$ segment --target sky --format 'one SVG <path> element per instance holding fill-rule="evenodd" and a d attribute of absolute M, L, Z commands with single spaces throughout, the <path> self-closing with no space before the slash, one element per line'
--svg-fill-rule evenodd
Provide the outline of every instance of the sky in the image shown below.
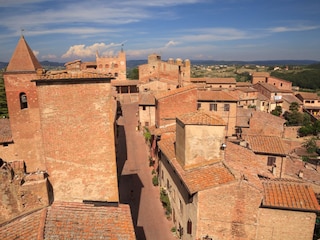
<path fill-rule="evenodd" d="M 5 62 L 9 61 L 21 35 L 23 35 L 39 61 L 54 61 L 62 63 L 78 59 L 85 61 L 94 61 L 96 52 L 103 56 L 115 56 L 122 49 L 126 52 L 127 60 L 143 60 L 153 53 L 158 53 L 163 61 L 169 58 L 177 58 L 195 60 L 240 60 L 244 61 L 263 60 L 315 60 L 320 61 L 320 0 L 180 0 L 76 0 L 0 0 L 0 61 Z"/>

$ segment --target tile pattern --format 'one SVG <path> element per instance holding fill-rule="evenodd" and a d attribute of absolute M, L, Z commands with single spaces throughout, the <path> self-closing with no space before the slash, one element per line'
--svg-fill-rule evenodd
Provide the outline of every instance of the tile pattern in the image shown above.
<path fill-rule="evenodd" d="M 228 93 L 229 92 L 218 90 L 220 91 L 198 91 L 198 101 L 216 101 L 233 102 L 237 102 L 237 98 Z"/>
<path fill-rule="evenodd" d="M 249 144 L 249 148 L 251 148 L 253 152 L 266 154 L 277 155 L 285 156 L 286 154 L 285 148 L 283 146 L 281 138 L 276 136 L 253 135 L 252 135 L 244 135 L 243 137 Z"/>
<path fill-rule="evenodd" d="M 46 213 L 46 209 L 42 209 L 42 210 L 35 211 L 35 212 L 23 215 L 11 221 L 11 222 L 0 225 L 0 239 L 3 240 L 10 240 L 14 239 L 29 240 L 43 239 L 43 226 L 45 219 Z"/>
<path fill-rule="evenodd" d="M 271 180 L 263 182 L 264 193 L 264 197 L 263 201 L 262 206 L 267 207 L 276 208 L 280 208 L 296 210 L 311 211 L 320 211 L 320 208 L 313 190 L 310 186 L 303 183 L 288 181 L 281 180 L 277 181 L 269 181 Z"/>
<path fill-rule="evenodd" d="M 189 85 L 184 87 L 183 87 L 168 91 L 160 92 L 156 94 L 155 93 L 155 98 L 158 100 L 163 98 L 177 94 L 182 93 L 186 91 L 193 90 L 191 89 L 196 89 L 196 86 L 194 85 Z"/>
<path fill-rule="evenodd" d="M 186 125 L 206 125 L 219 126 L 226 125 L 225 121 L 219 116 L 213 113 L 205 111 L 193 111 L 195 112 L 190 112 L 177 117 L 180 121 Z"/>
<path fill-rule="evenodd" d="M 239 145 L 231 142 L 227 142 L 227 145 L 225 151 L 225 163 L 232 171 L 238 179 L 242 179 L 248 181 L 249 183 L 262 191 L 262 186 L 261 181 L 259 177 L 260 176 L 264 178 L 270 178 L 270 179 L 274 178 L 273 174 L 269 170 L 265 163 L 258 161 L 256 155 L 249 149 Z"/>
<path fill-rule="evenodd" d="M 44 236 L 45 239 L 106 239 L 115 240 L 122 239 L 126 240 L 131 239 L 135 239 L 135 235 L 131 218 L 130 209 L 128 205 L 119 205 L 118 207 L 112 206 L 97 206 L 81 203 L 72 203 L 61 202 L 52 204 L 48 209 L 48 211 L 45 225 Z"/>

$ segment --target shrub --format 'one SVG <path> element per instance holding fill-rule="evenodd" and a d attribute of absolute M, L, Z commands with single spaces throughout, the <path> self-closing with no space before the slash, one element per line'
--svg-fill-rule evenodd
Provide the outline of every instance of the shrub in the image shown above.
<path fill-rule="evenodd" d="M 159 184 L 157 175 L 154 175 L 152 179 L 152 182 L 154 186 L 158 186 L 158 184 Z"/>

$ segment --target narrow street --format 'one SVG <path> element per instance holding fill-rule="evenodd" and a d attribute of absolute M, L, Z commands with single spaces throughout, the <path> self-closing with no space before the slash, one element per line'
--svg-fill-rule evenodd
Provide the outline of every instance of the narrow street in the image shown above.
<path fill-rule="evenodd" d="M 136 234 L 137 240 L 172 240 L 176 239 L 171 231 L 173 225 L 172 221 L 167 219 L 163 208 L 160 199 L 159 187 L 152 186 L 152 169 L 149 165 L 148 156 L 148 150 L 142 134 L 135 130 L 139 119 L 136 115 L 138 108 L 138 103 L 124 103 L 122 107 L 123 116 L 118 119 L 118 143 L 117 150 L 118 172 L 122 174 L 119 177 L 119 186 L 120 202 L 125 203 L 130 205 L 134 225 Z"/>

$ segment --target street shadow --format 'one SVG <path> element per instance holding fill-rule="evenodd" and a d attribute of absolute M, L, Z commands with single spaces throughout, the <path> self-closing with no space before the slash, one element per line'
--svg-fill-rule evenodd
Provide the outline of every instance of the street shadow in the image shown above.
<path fill-rule="evenodd" d="M 137 240 L 146 240 L 146 238 L 144 230 L 142 226 L 137 226 L 138 222 L 138 217 L 140 205 L 141 192 L 143 187 L 144 187 L 139 177 L 135 172 L 134 174 L 126 175 L 121 175 L 119 178 L 119 189 L 120 203 L 125 204 L 129 204 L 131 210 L 131 214 L 134 227 Z"/>
<path fill-rule="evenodd" d="M 125 162 L 127 159 L 127 153 L 126 138 L 124 126 L 120 125 L 117 125 L 117 148 L 116 146 L 117 151 L 116 155 L 117 161 L 116 159 L 117 165 L 117 171 L 118 177 L 121 175 Z"/>

